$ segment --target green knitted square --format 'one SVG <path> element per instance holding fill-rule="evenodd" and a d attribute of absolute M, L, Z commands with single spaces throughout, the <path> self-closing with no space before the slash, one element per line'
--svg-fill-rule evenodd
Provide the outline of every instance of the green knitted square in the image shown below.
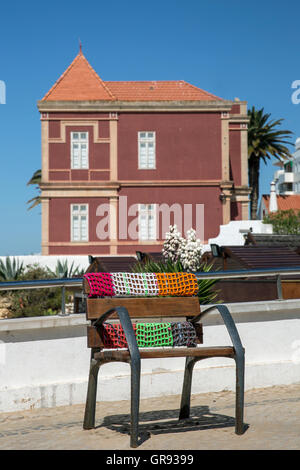
<path fill-rule="evenodd" d="M 137 343 L 139 347 L 151 347 L 168 346 L 173 347 L 173 339 L 172 332 L 171 323 L 167 322 L 168 323 L 145 323 L 147 324 L 139 323 L 136 324 L 136 333 Z"/>

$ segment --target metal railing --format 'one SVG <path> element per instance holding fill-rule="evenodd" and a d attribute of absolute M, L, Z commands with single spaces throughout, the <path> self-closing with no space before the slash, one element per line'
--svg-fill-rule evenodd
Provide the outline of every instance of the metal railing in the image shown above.
<path fill-rule="evenodd" d="M 83 278 L 60 278 L 58 279 L 29 280 L 23 281 L 18 281 L 0 282 L 0 291 L 23 290 L 30 289 L 53 288 L 62 288 L 62 295 L 61 312 L 59 315 L 63 316 L 67 315 L 65 309 L 65 289 L 69 287 L 82 287 Z"/>
<path fill-rule="evenodd" d="M 240 270 L 209 272 L 205 272 L 195 273 L 197 278 L 210 279 L 234 279 L 238 278 L 240 279 L 244 278 L 271 277 L 276 277 L 277 291 L 278 300 L 283 300 L 282 292 L 281 277 L 288 275 L 300 275 L 300 265 L 299 267 L 271 268 L 261 268 L 249 270 Z"/>
<path fill-rule="evenodd" d="M 272 268 L 244 270 L 222 271 L 196 272 L 195 274 L 198 279 L 228 279 L 264 277 L 276 277 L 277 283 L 277 292 L 279 300 L 283 300 L 282 294 L 281 281 L 282 276 L 300 275 L 300 266 L 298 267 Z M 23 290 L 30 289 L 53 288 L 62 288 L 62 303 L 60 316 L 69 315 L 65 313 L 65 289 L 69 287 L 82 287 L 83 278 L 60 278 L 58 279 L 51 279 L 19 281 L 0 282 L 0 291 Z"/>

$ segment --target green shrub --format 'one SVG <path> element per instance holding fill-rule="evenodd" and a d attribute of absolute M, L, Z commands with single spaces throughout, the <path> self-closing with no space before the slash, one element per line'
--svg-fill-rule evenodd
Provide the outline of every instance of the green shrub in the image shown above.
<path fill-rule="evenodd" d="M 29 317 L 36 316 L 55 315 L 61 311 L 62 292 L 60 288 L 46 288 L 40 289 L 31 289 L 11 291 L 8 294 L 11 304 L 11 317 Z M 49 279 L 54 277 L 48 269 L 35 264 L 27 266 L 26 270 L 18 278 L 19 281 Z M 66 300 L 71 293 L 67 292 L 66 291 Z"/>
<path fill-rule="evenodd" d="M 291 235 L 295 235 L 300 234 L 300 211 L 296 211 L 291 209 L 289 210 L 284 210 L 271 213 L 263 219 L 263 223 L 272 224 L 273 228 L 273 234 L 285 235 L 287 234 Z"/>

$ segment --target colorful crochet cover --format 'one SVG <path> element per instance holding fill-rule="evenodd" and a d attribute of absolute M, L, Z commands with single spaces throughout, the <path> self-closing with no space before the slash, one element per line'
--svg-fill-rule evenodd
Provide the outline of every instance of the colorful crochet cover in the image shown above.
<path fill-rule="evenodd" d="M 195 275 L 190 273 L 125 273 L 121 272 L 117 273 L 99 273 L 88 273 L 83 276 L 87 280 L 90 290 L 89 297 L 122 296 L 192 296 L 197 294 L 198 288 L 197 279 Z"/>
<path fill-rule="evenodd" d="M 197 343 L 197 338 L 195 328 L 191 322 L 186 321 L 184 322 L 172 322 L 171 325 L 173 340 L 173 346 L 178 346 L 195 347 Z"/>
<path fill-rule="evenodd" d="M 187 322 L 145 323 L 139 323 L 133 324 L 133 327 L 137 342 L 138 347 L 142 348 L 151 347 L 171 347 L 176 346 L 195 347 L 197 342 L 196 332 L 194 327 L 191 322 L 185 321 Z M 128 348 L 128 346 L 122 326 L 119 324 L 112 324 L 105 322 L 101 327 L 100 333 L 101 335 L 104 347 L 109 349 L 118 348 Z"/>
<path fill-rule="evenodd" d="M 111 324 L 105 322 L 101 327 L 101 334 L 103 342 L 104 347 L 109 349 L 114 348 L 128 348 L 128 346 L 124 331 L 120 324 Z M 136 327 L 134 323 L 133 326 L 134 332 L 136 332 Z"/>
<path fill-rule="evenodd" d="M 140 323 L 136 323 L 136 333 L 137 343 L 139 347 L 147 347 L 168 346 L 173 347 L 173 341 L 171 323 L 147 323 L 146 324 Z"/>
<path fill-rule="evenodd" d="M 113 282 L 116 295 L 121 296 L 127 295 L 132 296 L 157 296 L 159 291 L 158 286 L 157 280 L 155 274 L 151 273 L 111 273 L 112 280 Z"/>
<path fill-rule="evenodd" d="M 191 296 L 196 294 L 198 290 L 197 278 L 194 274 L 186 273 L 156 273 L 157 280 L 159 289 L 159 296 Z"/>

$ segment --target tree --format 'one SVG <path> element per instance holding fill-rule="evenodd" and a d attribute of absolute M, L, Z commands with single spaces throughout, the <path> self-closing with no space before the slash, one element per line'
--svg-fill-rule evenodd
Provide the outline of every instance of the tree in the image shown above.
<path fill-rule="evenodd" d="M 41 183 L 41 169 L 37 170 L 36 170 L 29 181 L 27 182 L 27 186 L 32 185 L 36 185 L 36 189 L 38 189 L 39 193 L 38 195 L 28 201 L 27 200 L 27 204 L 31 204 L 28 208 L 28 210 L 30 210 L 35 207 L 41 203 L 40 190 L 39 184 Z"/>
<path fill-rule="evenodd" d="M 279 127 L 284 119 L 270 120 L 270 114 L 264 113 L 264 108 L 256 110 L 254 106 L 248 112 L 249 121 L 248 138 L 248 165 L 249 185 L 251 189 L 250 198 L 250 207 L 251 219 L 256 219 L 258 205 L 259 189 L 259 180 L 260 164 L 261 160 L 266 164 L 268 159 L 275 158 L 281 161 L 292 157 L 287 145 L 293 144 L 287 140 L 292 133 L 290 130 L 278 130 L 278 125 Z"/>

